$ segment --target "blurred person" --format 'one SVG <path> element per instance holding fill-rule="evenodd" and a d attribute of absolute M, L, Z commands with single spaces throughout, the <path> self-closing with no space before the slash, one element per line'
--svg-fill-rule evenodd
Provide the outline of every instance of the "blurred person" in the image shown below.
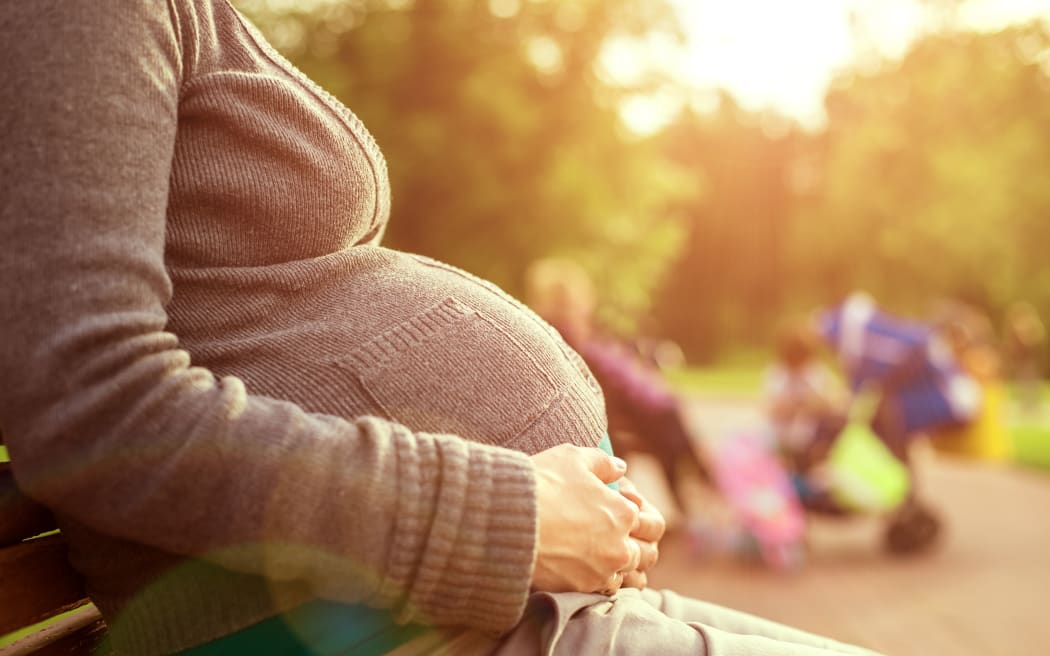
<path fill-rule="evenodd" d="M 1040 406 L 1042 393 L 1041 360 L 1043 356 L 1046 342 L 1046 329 L 1036 309 L 1031 303 L 1024 301 L 1016 301 L 1007 309 L 1004 328 L 1004 348 L 1012 380 L 1017 384 L 1024 409 L 1032 412 Z"/>
<path fill-rule="evenodd" d="M 763 377 L 763 410 L 769 422 L 774 444 L 788 468 L 801 501 L 809 510 L 819 510 L 832 514 L 842 514 L 846 511 L 832 499 L 828 481 L 824 473 L 824 466 L 831 450 L 846 423 L 846 399 L 836 376 L 822 360 L 820 338 L 812 321 L 804 318 L 798 318 L 785 322 L 778 330 L 775 349 L 776 359 L 765 371 Z"/>
<path fill-rule="evenodd" d="M 789 459 L 794 469 L 804 471 L 823 459 L 845 421 L 845 398 L 837 377 L 820 357 L 821 351 L 819 337 L 810 321 L 803 319 L 796 319 L 785 324 L 778 332 L 776 343 L 776 361 L 765 370 L 763 377 L 763 395 L 765 411 L 770 421 L 775 441 L 779 448 Z"/>
<path fill-rule="evenodd" d="M 596 294 L 591 277 L 578 263 L 567 259 L 549 258 L 532 263 L 525 273 L 526 302 L 544 319 L 557 329 L 573 349 L 578 352 L 601 386 L 605 396 L 610 435 L 615 451 L 619 453 L 638 450 L 649 453 L 657 459 L 679 510 L 688 512 L 689 506 L 682 484 L 682 467 L 703 481 L 709 481 L 707 468 L 697 450 L 694 437 L 686 423 L 682 403 L 656 366 L 625 341 L 602 331 L 595 320 Z"/>
<path fill-rule="evenodd" d="M 649 317 L 643 317 L 640 321 L 640 327 L 639 334 L 631 341 L 642 359 L 649 363 L 658 370 L 666 374 L 682 368 L 686 363 L 685 355 L 680 345 L 673 340 L 657 336 L 653 320 Z"/>
<path fill-rule="evenodd" d="M 19 93 L 0 101 L 6 141 L 0 156 L 0 241 L 9 247 L 0 264 L 0 303 L 7 313 L 0 336 L 0 372 L 11 382 L 0 396 L 0 423 L 19 487 L 54 511 L 89 592 L 105 617 L 112 650 L 132 654 L 252 654 L 422 653 L 443 647 L 462 654 L 602 653 L 606 652 L 824 654 L 864 651 L 667 592 L 642 590 L 663 530 L 663 521 L 622 477 L 626 466 L 595 449 L 606 429 L 602 396 L 576 355 L 530 312 L 493 286 L 439 262 L 379 247 L 391 201 L 385 164 L 376 143 L 350 111 L 291 66 L 228 2 L 218 0 L 36 1 L 0 4 L 0 82 Z M 621 494 L 604 486 L 620 480 Z"/>
<path fill-rule="evenodd" d="M 1001 357 L 995 345 L 994 330 L 990 319 L 974 307 L 955 301 L 947 301 L 939 304 L 933 315 L 932 323 L 947 342 L 960 368 L 979 385 L 981 393 L 980 409 L 971 420 L 931 431 L 932 444 L 941 452 L 993 461 L 1006 461 L 1012 456 L 1012 448 L 1003 413 L 1006 391 L 1002 376 Z"/>

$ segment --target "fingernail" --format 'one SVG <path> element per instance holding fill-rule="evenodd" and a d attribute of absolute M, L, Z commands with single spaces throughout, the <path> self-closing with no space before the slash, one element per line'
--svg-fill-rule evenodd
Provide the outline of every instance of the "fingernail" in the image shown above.
<path fill-rule="evenodd" d="M 610 458 L 612 459 L 614 465 L 619 471 L 624 472 L 627 470 L 627 464 L 623 459 L 614 456 Z"/>

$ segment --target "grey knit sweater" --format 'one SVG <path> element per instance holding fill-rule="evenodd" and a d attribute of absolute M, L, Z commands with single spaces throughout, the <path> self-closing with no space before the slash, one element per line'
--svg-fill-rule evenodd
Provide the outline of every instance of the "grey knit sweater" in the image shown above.
<path fill-rule="evenodd" d="M 496 288 L 447 265 L 378 247 L 390 204 L 385 164 L 374 142 L 352 113 L 288 65 L 224 0 L 37 0 L 0 4 L 0 246 L 0 380 L 0 420 L 20 486 L 55 510 L 118 649 L 135 655 L 169 652 L 218 637 L 315 597 L 394 608 L 402 619 L 503 631 L 517 622 L 527 595 L 535 548 L 535 479 L 528 454 L 565 441 L 594 446 L 605 429 L 602 395 L 577 357 L 546 324 Z"/>

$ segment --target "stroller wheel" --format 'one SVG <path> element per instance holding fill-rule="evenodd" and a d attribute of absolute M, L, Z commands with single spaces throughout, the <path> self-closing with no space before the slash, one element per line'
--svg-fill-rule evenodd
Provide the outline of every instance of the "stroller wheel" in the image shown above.
<path fill-rule="evenodd" d="M 919 552 L 933 545 L 942 532 L 942 522 L 939 517 L 927 508 L 915 502 L 909 502 L 891 519 L 884 536 L 884 547 L 891 553 L 897 555 L 905 555 Z"/>

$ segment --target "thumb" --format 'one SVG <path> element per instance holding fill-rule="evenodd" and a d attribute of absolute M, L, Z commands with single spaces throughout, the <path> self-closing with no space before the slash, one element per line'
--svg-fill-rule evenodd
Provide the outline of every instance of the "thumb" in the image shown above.
<path fill-rule="evenodd" d="M 626 472 L 627 466 L 625 461 L 617 457 L 609 455 L 597 448 L 587 448 L 581 450 L 587 468 L 593 473 L 604 483 L 612 483 L 622 478 Z"/>

